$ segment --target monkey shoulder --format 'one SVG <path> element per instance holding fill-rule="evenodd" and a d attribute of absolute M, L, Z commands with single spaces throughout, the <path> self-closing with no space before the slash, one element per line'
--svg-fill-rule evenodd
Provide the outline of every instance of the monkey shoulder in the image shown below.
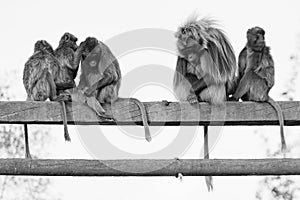
<path fill-rule="evenodd" d="M 75 53 L 73 49 L 69 47 L 61 47 L 57 48 L 54 52 L 55 56 L 62 56 L 71 55 Z"/>
<path fill-rule="evenodd" d="M 60 49 L 56 49 L 54 53 L 56 58 L 61 62 L 72 62 L 74 59 L 74 55 L 75 53 L 73 49 L 69 48 L 58 48 Z"/>
<path fill-rule="evenodd" d="M 238 58 L 241 59 L 245 58 L 247 55 L 247 47 L 244 47 L 239 54 Z"/>
<path fill-rule="evenodd" d="M 270 52 L 270 47 L 268 47 L 266 46 L 263 51 L 263 61 L 266 66 L 274 67 L 274 61 L 272 56 Z"/>

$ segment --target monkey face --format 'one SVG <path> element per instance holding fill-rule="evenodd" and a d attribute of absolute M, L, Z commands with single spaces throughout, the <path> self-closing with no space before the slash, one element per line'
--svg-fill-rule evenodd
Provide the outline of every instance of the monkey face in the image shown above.
<path fill-rule="evenodd" d="M 249 29 L 247 32 L 247 47 L 248 47 L 255 51 L 261 51 L 265 45 L 265 37 L 264 39 L 265 32 L 262 28 L 258 27 L 256 27 Z"/>
<path fill-rule="evenodd" d="M 189 63 L 195 66 L 200 64 L 200 58 L 202 55 L 205 49 L 205 48 L 194 40 L 189 38 L 185 46 L 179 46 L 178 50 L 180 55 L 184 58 L 189 61 Z M 185 48 L 180 48 L 180 47 L 184 47 Z"/>

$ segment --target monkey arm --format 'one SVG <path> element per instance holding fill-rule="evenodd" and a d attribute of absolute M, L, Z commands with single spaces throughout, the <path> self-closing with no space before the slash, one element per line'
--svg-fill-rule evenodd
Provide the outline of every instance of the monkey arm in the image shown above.
<path fill-rule="evenodd" d="M 272 66 L 266 66 L 268 67 L 263 67 L 263 68 L 256 72 L 258 76 L 265 80 L 267 84 L 267 85 L 269 88 L 273 87 L 274 83 L 274 67 Z"/>
<path fill-rule="evenodd" d="M 245 46 L 242 51 L 240 53 L 238 59 L 238 71 L 236 80 L 238 84 L 245 73 L 247 62 L 247 49 Z"/>
<path fill-rule="evenodd" d="M 65 90 L 70 89 L 76 87 L 75 82 L 73 80 L 69 80 L 71 81 L 60 83 L 56 83 L 56 89 L 59 90 Z"/>
<path fill-rule="evenodd" d="M 99 81 L 95 83 L 85 91 L 85 95 L 89 97 L 93 95 L 95 91 L 108 85 L 112 84 L 115 80 L 113 77 L 109 76 L 103 76 L 105 77 L 99 80 Z"/>
<path fill-rule="evenodd" d="M 196 75 L 189 73 L 187 73 L 186 76 L 186 78 L 190 83 L 192 87 L 191 90 L 191 92 L 196 92 L 194 93 L 198 94 L 204 89 L 208 87 L 206 82 L 205 81 L 203 76 L 201 79 L 198 79 Z"/>
<path fill-rule="evenodd" d="M 88 97 L 93 95 L 96 90 L 99 90 L 104 87 L 112 84 L 118 80 L 119 80 L 119 76 L 116 69 L 115 65 L 113 64 L 114 65 L 109 67 L 104 71 L 103 76 L 103 78 L 99 80 L 99 81 L 95 83 L 91 86 L 85 91 L 85 95 L 88 96 Z"/>

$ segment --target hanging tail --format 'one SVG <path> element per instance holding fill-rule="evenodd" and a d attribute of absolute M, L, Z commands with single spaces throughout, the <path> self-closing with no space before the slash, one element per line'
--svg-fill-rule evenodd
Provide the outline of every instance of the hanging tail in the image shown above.
<path fill-rule="evenodd" d="M 71 141 L 71 140 L 68 130 L 67 123 L 66 108 L 65 103 L 64 101 L 60 101 L 61 107 L 61 116 L 63 121 L 64 129 L 64 135 L 65 141 Z"/>
<path fill-rule="evenodd" d="M 204 127 L 204 159 L 209 159 L 209 153 L 208 138 L 208 127 L 206 124 Z M 205 176 L 205 181 L 209 192 L 212 191 L 213 191 L 213 181 L 212 176 Z"/>
<path fill-rule="evenodd" d="M 151 142 L 152 138 L 151 137 L 148 121 L 146 113 L 146 111 L 145 107 L 138 99 L 134 98 L 128 98 L 131 100 L 137 105 L 138 105 L 139 108 L 141 112 L 141 115 L 143 123 L 145 134 L 145 139 L 149 142 Z"/>
<path fill-rule="evenodd" d="M 284 133 L 284 127 L 283 129 L 284 124 L 284 120 L 282 110 L 278 103 L 274 101 L 271 97 L 269 97 L 268 102 L 276 111 L 277 113 L 280 126 L 281 145 L 282 152 L 285 153 L 287 148 L 286 145 Z"/>

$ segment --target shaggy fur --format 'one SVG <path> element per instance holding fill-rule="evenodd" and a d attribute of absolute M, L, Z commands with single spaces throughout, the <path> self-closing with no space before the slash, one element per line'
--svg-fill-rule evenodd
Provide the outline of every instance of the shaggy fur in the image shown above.
<path fill-rule="evenodd" d="M 198 20 L 194 17 L 189 18 L 185 24 L 178 28 L 178 30 L 175 34 L 177 41 L 177 46 L 179 57 L 184 58 L 187 62 L 180 61 L 180 63 L 177 63 L 176 71 L 173 82 L 174 90 L 179 100 L 185 101 L 189 90 L 185 78 L 186 73 L 193 73 L 198 77 L 206 77 L 205 81 L 209 87 L 203 90 L 199 95 L 201 100 L 216 104 L 221 104 L 226 100 L 228 95 L 232 93 L 234 88 L 234 78 L 236 70 L 236 58 L 232 47 L 228 39 L 222 30 L 217 27 L 216 21 L 206 18 Z M 189 58 L 193 53 L 195 61 L 193 63 Z M 204 52 L 198 53 L 204 49 Z"/>

